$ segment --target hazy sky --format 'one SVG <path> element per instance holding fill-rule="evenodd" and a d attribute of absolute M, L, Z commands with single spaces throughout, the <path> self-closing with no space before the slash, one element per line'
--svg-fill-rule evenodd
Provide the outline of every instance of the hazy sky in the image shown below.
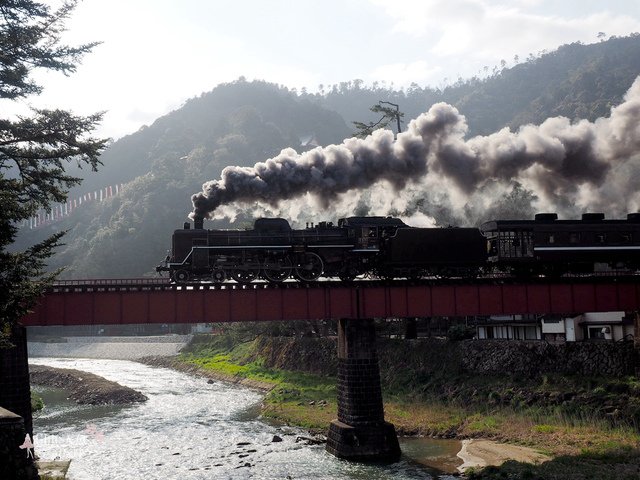
<path fill-rule="evenodd" d="M 44 94 L 27 102 L 34 106 L 61 107 L 82 115 L 106 109 L 107 113 L 99 134 L 116 138 L 133 132 L 164 114 L 181 106 L 187 99 L 242 76 L 315 91 L 320 84 L 328 85 L 359 78 L 369 84 L 377 80 L 405 87 L 413 83 L 438 87 L 482 72 L 485 65 L 492 69 L 504 59 L 510 67 L 516 54 L 522 62 L 529 55 L 577 41 L 592 43 L 598 41 L 598 32 L 621 37 L 640 30 L 640 0 L 227 0 L 83 0 L 68 23 L 67 43 L 103 41 L 70 78 L 58 74 L 39 77 L 46 86 Z"/>

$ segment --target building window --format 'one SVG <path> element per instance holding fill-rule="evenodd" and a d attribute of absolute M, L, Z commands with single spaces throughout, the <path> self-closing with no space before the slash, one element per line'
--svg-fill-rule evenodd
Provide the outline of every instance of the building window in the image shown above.
<path fill-rule="evenodd" d="M 493 339 L 494 337 L 494 333 L 493 326 L 487 326 L 486 329 L 486 338 L 489 339 Z"/>

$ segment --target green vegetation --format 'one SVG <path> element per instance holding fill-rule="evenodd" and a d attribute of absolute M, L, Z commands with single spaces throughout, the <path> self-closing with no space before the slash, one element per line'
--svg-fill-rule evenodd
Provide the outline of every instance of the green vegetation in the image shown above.
<path fill-rule="evenodd" d="M 32 412 L 36 412 L 42 410 L 45 406 L 44 402 L 41 396 L 36 393 L 32 391 L 31 394 L 31 406 Z"/>
<path fill-rule="evenodd" d="M 35 303 L 58 272 L 49 273 L 45 271 L 46 264 L 65 232 L 48 232 L 45 237 L 32 242 L 17 252 L 15 244 L 21 222 L 30 219 L 38 209 L 50 210 L 55 205 L 65 201 L 70 188 L 80 183 L 80 179 L 65 172 L 70 163 L 95 170 L 99 162 L 98 158 L 106 142 L 88 136 L 102 118 L 102 114 L 81 117 L 62 110 L 32 109 L 31 114 L 0 119 L 0 219 L 0 346 L 9 346 L 13 324 L 24 316 Z M 60 43 L 65 22 L 76 5 L 75 1 L 64 2 L 55 12 L 47 4 L 28 1 L 3 2 L 0 18 L 0 100 L 11 102 L 27 100 L 40 93 L 43 87 L 35 81 L 33 73 L 47 71 L 69 74 L 74 72 L 76 63 L 97 44 L 93 43 L 73 47 Z"/>
<path fill-rule="evenodd" d="M 244 342 L 227 349 L 228 338 L 222 339 L 215 339 L 209 344 L 205 343 L 180 356 L 183 361 L 226 376 L 252 380 L 271 385 L 271 389 L 266 393 L 262 412 L 264 416 L 295 424 L 311 430 L 324 429 L 335 416 L 336 408 L 336 381 L 334 377 L 321 376 L 307 373 L 265 367 L 263 359 L 253 360 L 256 342 Z"/>
<path fill-rule="evenodd" d="M 447 338 L 451 341 L 456 341 L 470 339 L 474 338 L 476 334 L 475 327 L 462 324 L 458 324 L 450 327 L 447 332 Z"/>

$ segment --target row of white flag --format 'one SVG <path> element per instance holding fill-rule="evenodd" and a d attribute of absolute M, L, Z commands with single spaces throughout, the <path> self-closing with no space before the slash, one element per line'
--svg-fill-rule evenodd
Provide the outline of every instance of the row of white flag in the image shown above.
<path fill-rule="evenodd" d="M 22 222 L 22 226 L 32 229 L 38 228 L 58 221 L 70 215 L 76 209 L 90 202 L 101 201 L 108 199 L 121 192 L 123 188 L 123 184 L 117 184 L 113 186 L 109 186 L 93 192 L 88 192 L 73 199 L 69 199 L 66 203 L 56 205 L 48 211 L 44 210 L 40 210 L 32 217 Z"/>

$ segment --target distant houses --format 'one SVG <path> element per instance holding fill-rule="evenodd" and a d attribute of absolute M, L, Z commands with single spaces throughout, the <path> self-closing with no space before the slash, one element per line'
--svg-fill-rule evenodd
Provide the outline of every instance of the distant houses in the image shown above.
<path fill-rule="evenodd" d="M 550 343 L 558 343 L 582 341 L 608 341 L 612 342 L 632 339 L 634 334 L 634 315 L 619 311 L 617 312 L 588 312 L 573 316 L 547 315 L 514 315 L 492 316 L 476 320 L 476 338 L 480 340 L 489 339 L 546 341 Z"/>

